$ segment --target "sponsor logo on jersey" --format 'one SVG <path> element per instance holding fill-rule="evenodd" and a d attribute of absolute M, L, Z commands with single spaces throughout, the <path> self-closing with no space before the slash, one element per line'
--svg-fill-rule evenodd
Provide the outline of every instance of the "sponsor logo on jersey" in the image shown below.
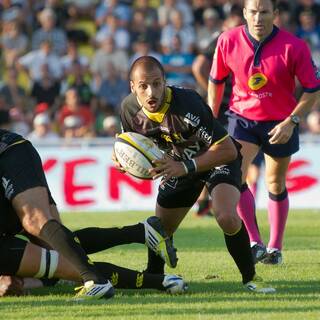
<path fill-rule="evenodd" d="M 251 76 L 250 77 L 248 81 L 248 85 L 250 89 L 254 90 L 258 90 L 267 84 L 268 81 L 265 75 L 261 73 L 256 73 Z"/>
<path fill-rule="evenodd" d="M 188 112 L 185 117 L 184 119 L 184 123 L 185 121 L 186 123 L 192 125 L 190 126 L 197 127 L 199 125 L 200 121 L 200 117 L 194 115 L 189 112 Z"/>
<path fill-rule="evenodd" d="M 212 136 L 207 132 L 207 128 L 202 126 L 198 129 L 200 130 L 197 130 L 196 134 L 201 140 L 205 141 L 206 144 L 210 144 L 212 140 Z"/>
<path fill-rule="evenodd" d="M 183 150 L 183 153 L 182 158 L 185 160 L 190 160 L 196 156 L 199 152 L 201 148 L 199 142 L 197 142 L 193 145 L 189 146 Z"/>
<path fill-rule="evenodd" d="M 10 200 L 12 195 L 14 192 L 13 184 L 11 183 L 10 179 L 6 179 L 5 177 L 2 177 L 2 185 L 5 191 L 5 197 Z"/>

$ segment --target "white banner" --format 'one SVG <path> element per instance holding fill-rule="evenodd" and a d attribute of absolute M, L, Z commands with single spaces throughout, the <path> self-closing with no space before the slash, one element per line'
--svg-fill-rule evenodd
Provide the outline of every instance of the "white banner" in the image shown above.
<path fill-rule="evenodd" d="M 119 173 L 112 165 L 111 156 L 112 146 L 99 146 L 63 147 L 58 145 L 54 147 L 36 146 L 43 161 L 43 165 L 52 194 L 60 210 L 65 211 L 105 211 L 128 210 L 154 210 L 159 183 L 147 180 L 139 180 L 126 174 Z M 320 208 L 320 160 L 320 151 L 319 144 L 310 144 L 306 143 L 301 145 L 301 150 L 293 158 L 289 170 L 287 180 L 287 187 L 289 192 L 291 208 Z M 259 184 L 259 191 L 257 197 L 257 207 L 266 209 L 268 196 L 263 176 Z"/>

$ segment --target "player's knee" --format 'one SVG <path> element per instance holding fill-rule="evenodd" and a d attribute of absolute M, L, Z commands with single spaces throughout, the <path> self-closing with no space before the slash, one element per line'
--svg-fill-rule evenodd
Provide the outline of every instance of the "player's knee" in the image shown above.
<path fill-rule="evenodd" d="M 59 256 L 58 252 L 53 250 L 49 250 L 42 248 L 41 251 L 41 258 L 38 272 L 34 275 L 34 278 L 38 278 L 51 279 L 54 275 L 57 269 L 59 261 Z"/>
<path fill-rule="evenodd" d="M 267 183 L 268 191 L 274 194 L 278 194 L 282 193 L 285 189 L 286 187 L 285 178 L 281 179 L 281 177 L 276 177 L 278 178 L 269 178 L 267 181 Z"/>
<path fill-rule="evenodd" d="M 223 230 L 229 232 L 231 231 L 229 230 L 235 230 L 241 225 L 241 221 L 239 217 L 236 212 L 233 212 L 233 210 L 221 210 L 215 213 L 215 214 L 217 222 L 222 229 Z"/>
<path fill-rule="evenodd" d="M 25 230 L 32 235 L 38 237 L 43 226 L 48 220 L 48 218 L 41 214 L 28 214 L 23 217 L 22 224 Z"/>

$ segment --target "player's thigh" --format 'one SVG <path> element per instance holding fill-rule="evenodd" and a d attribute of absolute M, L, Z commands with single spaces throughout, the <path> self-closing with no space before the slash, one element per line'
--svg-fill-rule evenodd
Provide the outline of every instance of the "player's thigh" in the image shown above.
<path fill-rule="evenodd" d="M 265 155 L 265 168 L 266 180 L 268 191 L 274 194 L 278 194 L 282 193 L 285 189 L 286 185 L 286 175 L 291 158 L 290 156 L 286 157 L 277 158 L 269 156 L 270 155 Z"/>
<path fill-rule="evenodd" d="M 238 230 L 241 225 L 241 221 L 237 213 L 236 207 L 238 202 L 240 198 L 240 192 L 238 188 L 233 185 L 226 183 L 221 183 L 214 187 L 215 188 L 211 191 L 212 201 L 212 207 L 217 221 L 219 225 L 225 233 L 232 234 Z"/>
<path fill-rule="evenodd" d="M 11 201 L 13 207 L 25 228 L 26 220 L 32 220 L 34 224 L 37 224 L 41 227 L 47 220 L 51 218 L 50 204 L 54 204 L 54 201 L 49 190 L 42 166 L 42 162 L 38 153 L 29 141 L 21 144 L 14 146 L 6 151 L 1 157 L 1 171 L 0 173 L 2 181 L 6 181 L 3 185 L 5 197 L 9 201 Z"/>
<path fill-rule="evenodd" d="M 168 233 L 171 234 L 175 231 L 187 213 L 197 200 L 205 184 L 205 182 L 201 180 L 198 175 L 193 176 L 189 176 L 178 178 L 173 178 L 165 183 L 160 185 L 157 200 L 156 211 L 156 215 L 160 217 L 165 228 Z"/>

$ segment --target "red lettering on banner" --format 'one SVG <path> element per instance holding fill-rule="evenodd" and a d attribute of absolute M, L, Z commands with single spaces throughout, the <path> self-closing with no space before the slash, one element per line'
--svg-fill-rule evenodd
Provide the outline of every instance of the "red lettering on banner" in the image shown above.
<path fill-rule="evenodd" d="M 95 201 L 89 198 L 85 198 L 78 200 L 76 199 L 75 194 L 84 191 L 91 190 L 94 188 L 93 185 L 75 185 L 74 181 L 75 173 L 76 168 L 84 165 L 96 163 L 96 160 L 89 158 L 81 158 L 76 160 L 65 162 L 64 167 L 65 167 L 64 184 L 64 190 L 65 200 L 68 205 L 72 206 L 93 204 Z"/>
<path fill-rule="evenodd" d="M 310 165 L 310 162 L 306 160 L 294 160 L 296 161 L 292 161 L 289 165 L 287 177 L 286 182 L 288 191 L 291 192 L 298 192 L 303 190 L 308 189 L 314 185 L 317 184 L 318 180 L 315 176 L 305 175 L 294 176 L 294 170 Z"/>
<path fill-rule="evenodd" d="M 58 160 L 56 159 L 49 159 L 51 158 L 47 159 L 44 163 L 43 161 L 43 170 L 46 172 L 50 170 L 57 164 Z"/>
<path fill-rule="evenodd" d="M 151 195 L 152 189 L 152 180 L 139 180 L 132 177 L 126 174 L 120 172 L 116 169 L 114 167 L 110 167 L 109 170 L 109 186 L 110 198 L 115 200 L 119 200 L 120 196 L 120 185 L 124 183 L 128 185 L 134 189 L 136 191 L 142 194 L 143 195 Z"/>

